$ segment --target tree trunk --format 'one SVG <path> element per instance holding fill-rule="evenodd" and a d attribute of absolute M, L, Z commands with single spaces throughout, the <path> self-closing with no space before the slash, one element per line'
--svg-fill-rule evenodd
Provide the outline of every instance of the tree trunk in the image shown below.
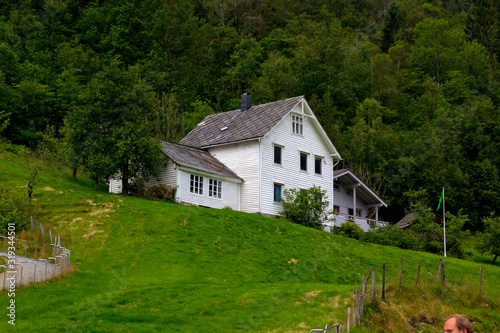
<path fill-rule="evenodd" d="M 74 182 L 76 179 L 77 171 L 77 167 L 74 167 L 72 171 L 72 178 Z"/>
<path fill-rule="evenodd" d="M 122 194 L 128 195 L 128 177 L 122 176 Z"/>
<path fill-rule="evenodd" d="M 495 263 L 498 256 L 498 254 L 496 255 L 495 256 L 492 261 L 493 265 Z"/>
<path fill-rule="evenodd" d="M 29 189 L 28 191 L 29 199 L 29 204 L 31 208 L 32 199 L 32 196 L 33 190 L 32 186 L 28 185 Z"/>
<path fill-rule="evenodd" d="M 98 191 L 99 191 L 99 179 L 97 178 L 95 178 L 95 190 Z"/>

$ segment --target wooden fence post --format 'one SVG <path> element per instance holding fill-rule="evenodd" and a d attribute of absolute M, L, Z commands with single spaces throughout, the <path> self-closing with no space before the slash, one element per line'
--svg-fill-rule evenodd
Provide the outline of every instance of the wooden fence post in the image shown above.
<path fill-rule="evenodd" d="M 376 271 L 372 270 L 372 304 L 375 305 L 376 299 L 376 292 L 375 288 L 376 290 L 375 283 L 375 272 Z"/>
<path fill-rule="evenodd" d="M 436 280 L 436 284 L 437 284 L 439 280 L 441 275 L 442 265 L 442 259 L 440 259 L 440 262 L 438 271 Z"/>
<path fill-rule="evenodd" d="M 382 284 L 382 300 L 385 300 L 385 267 L 386 263 L 384 261 L 383 265 L 383 269 Z"/>
<path fill-rule="evenodd" d="M 403 267 L 403 258 L 401 258 L 400 272 L 399 283 L 399 288 L 401 288 L 402 281 Z"/>
<path fill-rule="evenodd" d="M 445 269 L 445 261 L 443 261 L 442 266 L 442 284 L 445 285 L 446 285 Z"/>
<path fill-rule="evenodd" d="M 483 266 L 480 266 L 480 279 L 479 283 L 480 291 L 480 298 L 482 295 L 482 280 L 483 270 Z"/>
<path fill-rule="evenodd" d="M 415 284 L 415 286 L 417 285 L 419 281 L 420 265 L 420 260 L 418 264 L 417 276 Z"/>
<path fill-rule="evenodd" d="M 348 332 L 350 332 L 350 328 L 351 316 L 351 308 L 348 308 L 348 319 L 347 328 Z"/>
<path fill-rule="evenodd" d="M 354 289 L 353 300 L 353 323 L 352 321 L 353 328 L 356 327 L 356 314 L 357 310 L 356 297 L 356 292 Z"/>

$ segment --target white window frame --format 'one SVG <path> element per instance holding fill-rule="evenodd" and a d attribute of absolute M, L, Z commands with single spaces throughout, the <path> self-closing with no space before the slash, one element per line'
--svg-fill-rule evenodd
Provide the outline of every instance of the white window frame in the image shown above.
<path fill-rule="evenodd" d="M 190 174 L 190 193 L 191 193 L 199 195 L 203 195 L 203 176 L 196 175 L 194 174 Z"/>
<path fill-rule="evenodd" d="M 279 197 L 281 198 L 283 193 L 284 185 L 280 183 L 273 183 L 273 202 L 276 204 L 280 204 L 281 202 L 281 200 L 276 201 L 275 198 L 275 190 L 276 186 L 279 186 L 280 188 L 280 195 Z"/>
<path fill-rule="evenodd" d="M 303 135 L 303 128 L 304 118 L 301 116 L 291 114 L 292 123 L 292 133 L 299 135 Z"/>
<path fill-rule="evenodd" d="M 210 178 L 209 177 L 209 182 L 208 195 L 209 197 L 217 199 L 222 199 L 222 182 L 223 181 Z"/>
<path fill-rule="evenodd" d="M 275 165 L 282 165 L 283 163 L 283 153 L 284 147 L 280 145 L 274 144 L 273 147 L 273 161 Z M 279 148 L 280 150 L 280 161 L 278 164 L 276 161 L 276 148 Z"/>
<path fill-rule="evenodd" d="M 309 153 L 303 152 L 304 151 L 299 151 L 299 170 L 304 172 L 308 172 L 308 161 Z M 302 169 L 302 155 L 304 155 L 306 157 L 305 164 L 305 169 Z"/>
<path fill-rule="evenodd" d="M 322 163 L 323 165 L 323 157 L 315 155 L 314 160 L 314 171 L 316 175 L 322 175 L 323 168 Z M 316 161 L 319 160 L 319 173 L 317 172 L 316 167 Z"/>

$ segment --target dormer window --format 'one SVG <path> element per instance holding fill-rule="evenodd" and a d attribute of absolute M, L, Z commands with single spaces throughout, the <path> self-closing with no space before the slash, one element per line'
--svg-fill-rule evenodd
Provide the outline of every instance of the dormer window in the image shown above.
<path fill-rule="evenodd" d="M 294 115 L 292 115 L 292 132 L 295 134 L 303 135 L 303 117 Z"/>

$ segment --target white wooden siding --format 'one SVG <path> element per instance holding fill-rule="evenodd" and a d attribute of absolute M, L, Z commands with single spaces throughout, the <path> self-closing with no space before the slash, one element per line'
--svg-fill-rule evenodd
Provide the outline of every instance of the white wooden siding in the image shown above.
<path fill-rule="evenodd" d="M 277 215 L 282 209 L 282 205 L 273 201 L 273 184 L 278 183 L 283 184 L 285 189 L 296 188 L 309 188 L 315 185 L 326 191 L 332 210 L 332 192 L 333 162 L 326 144 L 313 124 L 314 119 L 304 114 L 303 135 L 293 134 L 292 129 L 291 113 L 288 113 L 282 121 L 269 132 L 261 141 L 262 158 L 261 156 L 262 170 L 261 193 L 261 212 L 266 214 Z M 282 164 L 278 165 L 274 163 L 273 154 L 273 148 L 274 144 L 282 146 Z M 319 156 L 323 158 L 322 165 L 322 175 L 315 174 L 314 156 Z M 307 172 L 300 170 L 300 152 L 308 153 L 307 166 Z M 293 111 L 302 112 L 301 102 Z"/>
<path fill-rule="evenodd" d="M 167 160 L 167 162 L 166 167 L 162 168 L 162 169 L 158 177 L 153 177 L 147 180 L 148 185 L 156 185 L 163 184 L 171 186 L 175 186 L 178 184 L 177 179 L 177 165 L 171 160 Z"/>
<path fill-rule="evenodd" d="M 202 177 L 203 177 L 203 194 L 201 195 L 195 194 L 190 192 L 190 178 L 191 174 L 197 174 L 193 172 L 189 172 L 184 170 L 179 170 L 179 187 L 177 191 L 177 196 L 181 202 L 214 208 L 223 208 L 228 206 L 235 210 L 238 210 L 238 205 L 239 197 L 238 188 L 240 184 L 222 180 L 216 177 L 210 177 L 205 175 L 197 175 Z M 209 197 L 209 178 L 220 180 L 222 188 L 221 193 L 221 199 Z"/>
<path fill-rule="evenodd" d="M 339 206 L 339 213 L 347 215 L 348 213 L 348 209 L 351 208 L 353 209 L 353 194 L 346 194 L 346 189 L 339 183 L 339 191 L 335 191 L 334 204 L 335 206 Z M 361 209 L 361 217 L 366 217 L 367 210 L 366 208 L 366 204 L 357 197 L 356 200 L 356 209 Z M 352 188 L 350 188 L 351 193 L 353 192 Z"/>
<path fill-rule="evenodd" d="M 163 184 L 171 186 L 175 186 L 178 185 L 177 178 L 177 167 L 175 163 L 171 160 L 167 160 L 166 167 L 162 168 L 158 177 L 153 177 L 147 180 L 148 185 L 156 185 Z M 122 192 L 122 179 L 110 179 L 109 188 L 109 192 L 117 194 Z"/>
<path fill-rule="evenodd" d="M 120 179 L 110 179 L 109 184 L 109 193 L 113 193 L 116 194 L 122 193 L 122 180 Z"/>
<path fill-rule="evenodd" d="M 240 185 L 240 210 L 245 212 L 254 213 L 259 212 L 259 140 L 250 141 L 220 146 L 209 148 L 209 153 L 213 155 L 245 181 Z"/>

